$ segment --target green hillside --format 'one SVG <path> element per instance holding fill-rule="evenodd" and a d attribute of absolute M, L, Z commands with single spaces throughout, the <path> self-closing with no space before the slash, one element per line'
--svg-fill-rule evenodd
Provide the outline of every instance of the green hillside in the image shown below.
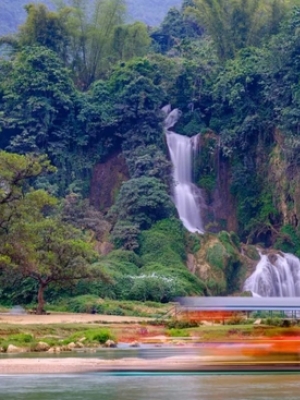
<path fill-rule="evenodd" d="M 161 25 L 151 30 L 141 22 L 127 23 L 120 0 L 99 0 L 100 13 L 91 21 L 90 11 L 75 8 L 49 12 L 44 5 L 31 5 L 26 21 L 16 36 L 3 38 L 0 47 L 5 45 L 5 54 L 0 63 L 0 304 L 28 304 L 36 301 L 38 292 L 39 313 L 43 311 L 45 300 L 58 305 L 63 303 L 78 311 L 86 302 L 86 295 L 92 298 L 91 309 L 98 304 L 97 299 L 167 302 L 181 295 L 233 295 L 243 293 L 245 281 L 254 270 L 261 253 L 274 265 L 289 253 L 293 268 L 300 269 L 300 228 L 300 45 L 300 1 L 187 0 L 180 9 L 170 9 Z M 177 148 L 180 152 L 175 164 L 173 157 Z M 183 202 L 185 193 L 194 201 Z M 112 313 L 123 313 L 118 306 Z M 175 175 L 182 167 L 184 174 Z M 177 133 L 166 132 L 168 127 Z"/>

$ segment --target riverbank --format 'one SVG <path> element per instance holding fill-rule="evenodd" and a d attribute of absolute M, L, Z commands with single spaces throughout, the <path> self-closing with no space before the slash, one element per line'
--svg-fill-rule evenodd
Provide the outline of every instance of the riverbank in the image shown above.
<path fill-rule="evenodd" d="M 85 324 L 92 323 L 97 324 L 102 323 L 106 324 L 115 323 L 137 323 L 145 321 L 150 321 L 151 318 L 138 317 L 124 316 L 106 315 L 94 314 L 84 314 L 58 313 L 54 313 L 47 315 L 23 314 L 16 314 L 0 313 L 0 324 L 6 324 L 29 325 L 36 324 L 34 325 L 47 324 Z"/>
<path fill-rule="evenodd" d="M 300 361 L 270 361 L 266 360 L 262 361 L 240 356 L 230 360 L 226 357 L 216 356 L 190 356 L 177 356 L 160 359 L 150 360 L 145 360 L 138 358 L 125 358 L 117 360 L 103 360 L 96 358 L 65 358 L 45 359 L 41 358 L 25 359 L 5 359 L 0 360 L 0 375 L 54 375 L 96 373 L 126 373 L 130 372 L 134 373 L 173 372 L 242 372 L 248 372 L 261 371 L 268 372 L 281 371 L 300 372 Z"/>
<path fill-rule="evenodd" d="M 114 359 L 100 359 L 96 356 L 92 358 L 38 358 L 22 358 L 0 359 L 0 375 L 11 374 L 65 374 L 76 373 L 120 371 L 133 370 L 139 371 L 160 370 L 180 370 L 192 368 L 192 369 L 206 361 L 210 361 L 212 357 L 186 356 L 185 355 L 172 357 L 153 359 L 130 358 Z"/>

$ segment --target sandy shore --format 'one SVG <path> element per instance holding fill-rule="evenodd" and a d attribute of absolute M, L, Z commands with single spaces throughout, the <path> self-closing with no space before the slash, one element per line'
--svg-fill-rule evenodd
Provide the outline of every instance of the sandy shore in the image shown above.
<path fill-rule="evenodd" d="M 120 316 L 106 315 L 94 314 L 96 315 L 88 314 L 70 314 L 56 313 L 58 314 L 42 315 L 34 315 L 22 314 L 18 315 L 8 314 L 0 314 L 0 323 L 11 324 L 19 324 L 23 325 L 38 324 L 58 324 L 87 323 L 99 323 L 103 322 L 108 323 L 126 323 L 128 322 L 133 323 L 137 322 L 146 321 L 150 318 L 132 317 Z"/>
<path fill-rule="evenodd" d="M 102 360 L 95 358 L 46 358 L 32 358 L 28 359 L 24 358 L 8 359 L 0 359 L 0 375 L 15 374 L 65 374 L 76 373 L 99 372 L 126 370 L 151 370 L 162 369 L 171 370 L 184 369 L 188 367 L 204 361 L 202 356 L 201 358 L 194 356 L 196 357 L 170 357 L 163 360 L 163 365 L 161 359 L 152 360 L 146 359 L 148 360 L 133 358 L 114 360 Z"/>
<path fill-rule="evenodd" d="M 163 359 L 147 360 L 131 358 L 116 360 L 101 360 L 96 358 L 90 359 L 86 358 L 48 359 L 37 358 L 35 359 L 4 359 L 0 360 L 0 375 L 7 375 L 66 374 L 101 373 L 137 372 L 207 372 L 258 371 L 293 371 L 299 373 L 300 369 L 300 362 L 280 362 L 269 361 L 257 362 L 246 357 L 236 358 L 230 361 L 224 357 L 198 356 L 176 356 Z"/>

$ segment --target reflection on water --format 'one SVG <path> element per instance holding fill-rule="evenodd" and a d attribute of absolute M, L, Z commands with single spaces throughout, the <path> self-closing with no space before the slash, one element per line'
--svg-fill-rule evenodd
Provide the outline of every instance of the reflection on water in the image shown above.
<path fill-rule="evenodd" d="M 118 400 L 201 400 L 280 400 L 284 399 L 293 400 L 299 399 L 299 375 L 185 375 L 163 375 L 131 374 L 125 375 L 89 374 L 81 375 L 54 375 L 0 376 L 0 385 L 1 389 L 0 398 L 4 400 Z"/>

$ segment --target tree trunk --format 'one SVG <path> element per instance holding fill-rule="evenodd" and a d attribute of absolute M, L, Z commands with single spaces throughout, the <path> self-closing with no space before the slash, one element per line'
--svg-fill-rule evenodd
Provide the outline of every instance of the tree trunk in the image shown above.
<path fill-rule="evenodd" d="M 45 313 L 44 308 L 45 301 L 44 300 L 44 291 L 47 285 L 43 282 L 39 282 L 38 297 L 37 295 L 38 304 L 36 312 L 36 314 L 40 315 Z"/>

